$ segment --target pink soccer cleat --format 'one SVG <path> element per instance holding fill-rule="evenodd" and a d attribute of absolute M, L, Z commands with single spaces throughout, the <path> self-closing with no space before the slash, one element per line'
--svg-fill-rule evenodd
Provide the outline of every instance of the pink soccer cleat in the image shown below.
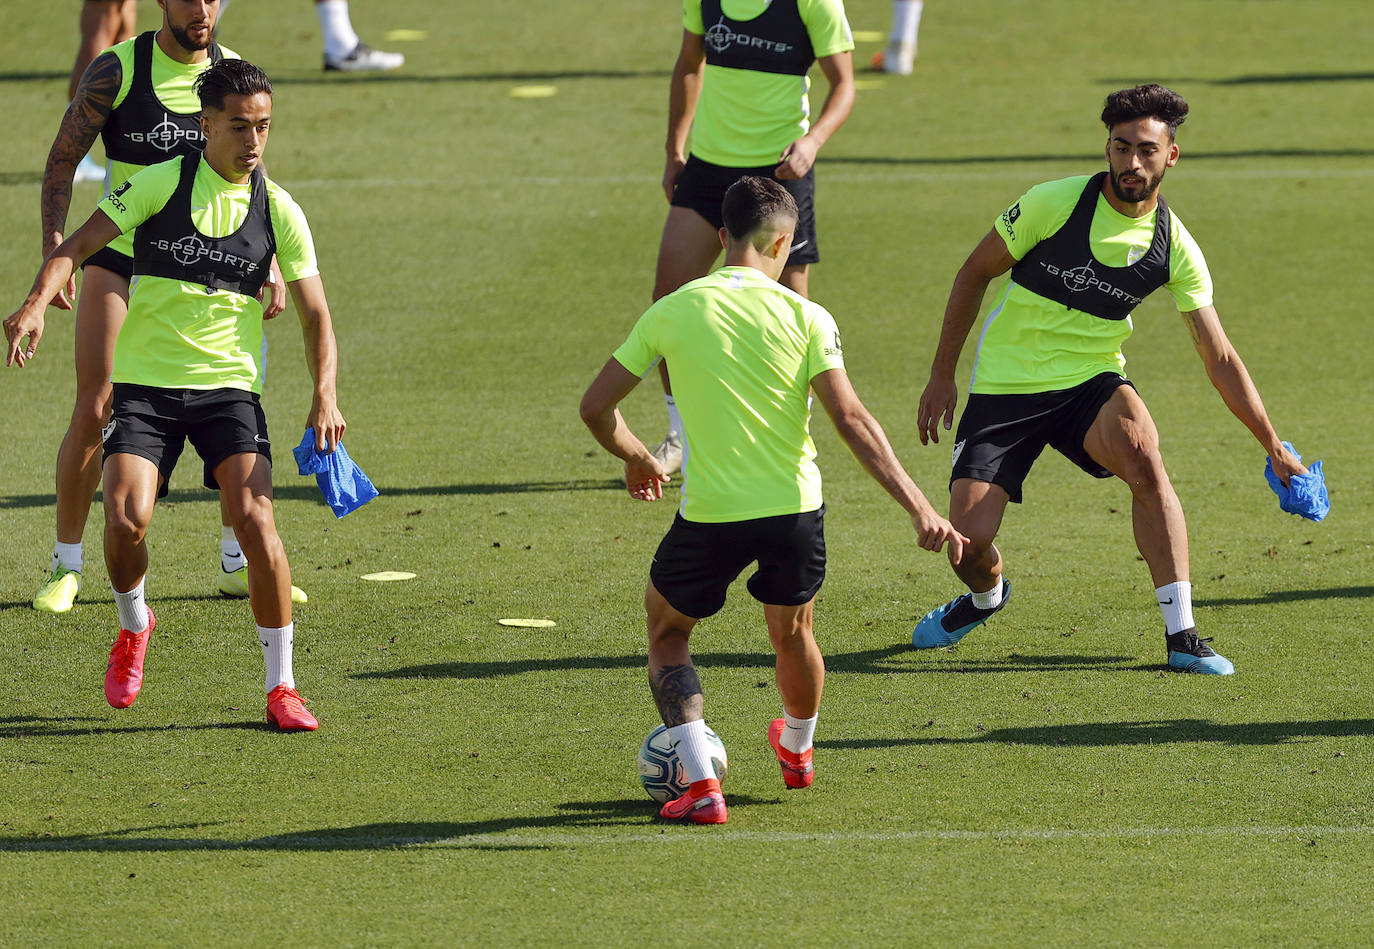
<path fill-rule="evenodd" d="M 115 708 L 127 708 L 134 702 L 142 687 L 144 661 L 149 640 L 156 621 L 152 610 L 148 609 L 148 623 L 145 629 L 137 633 L 122 629 L 111 649 L 105 680 L 104 689 L 108 704 Z"/>
<path fill-rule="evenodd" d="M 785 727 L 785 719 L 779 718 L 772 721 L 769 728 L 768 739 L 780 765 L 784 783 L 790 789 L 799 789 L 811 786 L 814 778 L 813 749 L 809 748 L 801 753 L 792 752 L 782 747 L 780 739 Z"/>

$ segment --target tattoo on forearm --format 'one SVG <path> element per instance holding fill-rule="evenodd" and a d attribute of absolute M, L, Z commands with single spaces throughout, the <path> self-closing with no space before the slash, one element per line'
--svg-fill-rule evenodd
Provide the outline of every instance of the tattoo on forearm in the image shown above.
<path fill-rule="evenodd" d="M 703 717 L 704 702 L 700 681 L 694 666 L 689 663 L 650 669 L 650 687 L 662 719 L 669 726 L 679 725 Z"/>
<path fill-rule="evenodd" d="M 82 76 L 74 98 L 64 117 L 49 154 L 45 170 L 41 203 L 44 242 L 51 233 L 64 231 L 71 198 L 71 170 L 79 163 L 103 128 L 112 108 L 122 82 L 122 63 L 114 53 L 106 52 L 95 59 Z"/>

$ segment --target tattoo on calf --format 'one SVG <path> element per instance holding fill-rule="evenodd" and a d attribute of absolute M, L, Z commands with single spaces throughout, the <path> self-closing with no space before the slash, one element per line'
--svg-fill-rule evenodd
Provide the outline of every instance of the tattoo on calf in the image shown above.
<path fill-rule="evenodd" d="M 650 687 L 662 719 L 670 727 L 703 717 L 704 700 L 698 675 L 693 665 L 689 663 L 650 669 Z"/>

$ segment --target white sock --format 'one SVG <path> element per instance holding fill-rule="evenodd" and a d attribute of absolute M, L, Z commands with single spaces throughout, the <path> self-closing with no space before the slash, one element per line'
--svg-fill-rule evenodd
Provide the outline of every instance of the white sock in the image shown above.
<path fill-rule="evenodd" d="M 1156 595 L 1165 621 L 1167 634 L 1177 633 L 1195 626 L 1192 612 L 1191 595 L 1192 587 L 1189 581 L 1178 581 L 1156 588 Z"/>
<path fill-rule="evenodd" d="M 320 23 L 323 39 L 324 53 L 332 58 L 343 59 L 353 52 L 360 42 L 351 23 L 347 0 L 319 0 L 315 7 Z"/>
<path fill-rule="evenodd" d="M 800 719 L 792 717 L 784 711 L 784 720 L 785 726 L 780 739 L 780 743 L 784 749 L 799 754 L 811 748 L 813 744 L 814 734 L 818 716 L 814 716 L 808 719 Z"/>
<path fill-rule="evenodd" d="M 894 0 L 893 7 L 893 18 L 890 41 L 915 45 L 917 42 L 919 25 L 923 8 L 923 0 Z"/>
<path fill-rule="evenodd" d="M 128 592 L 120 592 L 112 588 L 118 611 L 121 629 L 137 633 L 142 631 L 148 626 L 148 613 L 146 605 L 144 583 L 146 577 L 140 579 L 136 586 Z"/>
<path fill-rule="evenodd" d="M 285 685 L 289 688 L 295 687 L 292 665 L 292 660 L 294 633 L 294 622 L 282 628 L 269 628 L 258 626 L 258 634 L 263 650 L 265 665 L 265 686 L 268 693 L 280 685 Z"/>
<path fill-rule="evenodd" d="M 681 725 L 669 727 L 666 733 L 674 746 L 682 763 L 684 774 L 689 783 L 716 777 L 711 762 L 711 748 L 706 736 L 706 726 L 704 720 L 695 720 Z"/>
<path fill-rule="evenodd" d="M 55 570 L 60 566 L 65 569 L 81 573 L 83 564 L 83 546 L 81 541 L 71 544 L 67 544 L 57 541 L 55 545 L 51 569 Z"/>
<path fill-rule="evenodd" d="M 980 609 L 994 609 L 1001 604 L 1003 597 L 1003 581 L 1000 576 L 991 590 L 984 592 L 971 591 L 973 605 Z"/>
<path fill-rule="evenodd" d="M 669 420 L 669 433 L 676 433 L 681 434 L 682 430 L 682 421 L 674 397 L 670 394 L 665 394 L 665 401 L 667 408 Z"/>
<path fill-rule="evenodd" d="M 246 565 L 246 560 L 232 527 L 222 526 L 221 553 L 221 560 L 222 570 L 226 573 L 232 573 Z"/>

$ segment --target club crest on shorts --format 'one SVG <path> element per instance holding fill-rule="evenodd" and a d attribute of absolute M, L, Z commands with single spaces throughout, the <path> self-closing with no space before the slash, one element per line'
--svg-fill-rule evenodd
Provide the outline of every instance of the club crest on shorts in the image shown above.
<path fill-rule="evenodd" d="M 112 418 L 106 426 L 102 430 L 101 436 L 102 444 L 107 441 L 114 431 L 116 424 L 116 420 Z"/>
<path fill-rule="evenodd" d="M 953 447 L 951 458 L 951 464 L 952 468 L 957 463 L 965 445 L 965 441 L 962 440 L 955 443 Z"/>

